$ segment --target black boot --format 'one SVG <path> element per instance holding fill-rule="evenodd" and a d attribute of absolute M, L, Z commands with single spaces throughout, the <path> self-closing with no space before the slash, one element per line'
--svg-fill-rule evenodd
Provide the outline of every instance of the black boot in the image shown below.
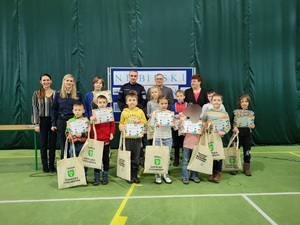
<path fill-rule="evenodd" d="M 98 186 L 100 183 L 100 173 L 98 172 L 94 172 L 94 180 L 93 184 L 94 186 Z"/>
<path fill-rule="evenodd" d="M 107 185 L 108 183 L 108 171 L 103 171 L 102 176 L 102 183 L 101 181 L 102 185 Z"/>

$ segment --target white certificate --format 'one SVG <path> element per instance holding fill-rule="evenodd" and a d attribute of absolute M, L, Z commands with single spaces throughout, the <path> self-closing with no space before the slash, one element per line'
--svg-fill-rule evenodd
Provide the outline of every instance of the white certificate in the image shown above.
<path fill-rule="evenodd" d="M 94 115 L 96 119 L 95 124 L 108 122 L 113 121 L 114 121 L 114 119 L 113 112 L 111 107 L 107 107 L 109 108 L 101 109 L 97 109 L 93 110 L 93 115 Z"/>
<path fill-rule="evenodd" d="M 125 129 L 125 137 L 143 137 L 144 131 L 144 126 L 140 124 L 128 123 L 127 122 Z"/>
<path fill-rule="evenodd" d="M 74 121 L 70 121 L 66 122 L 68 123 L 68 128 L 69 132 L 71 132 L 73 134 L 83 133 L 87 132 L 88 126 L 89 126 L 89 122 L 88 122 L 87 118 L 79 118 L 81 119 L 72 120 Z"/>
<path fill-rule="evenodd" d="M 162 126 L 173 126 L 174 124 L 174 112 L 169 111 L 163 112 L 164 111 L 160 111 L 158 112 L 157 112 L 156 116 L 158 124 Z"/>

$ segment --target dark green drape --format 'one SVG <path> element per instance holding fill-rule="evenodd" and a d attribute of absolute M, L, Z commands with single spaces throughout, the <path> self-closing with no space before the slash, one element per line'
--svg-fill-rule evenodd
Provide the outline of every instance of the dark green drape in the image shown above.
<path fill-rule="evenodd" d="M 98 74 L 106 79 L 107 67 L 138 67 L 172 67 L 189 66 L 196 67 L 197 72 L 203 74 L 203 86 L 207 89 L 213 88 L 224 95 L 224 104 L 229 114 L 235 109 L 238 96 L 242 93 L 249 93 L 253 100 L 252 107 L 256 114 L 256 128 L 254 132 L 254 143 L 259 144 L 291 144 L 300 143 L 300 24 L 300 0 L 168 0 L 13 0 L 0 0 L 0 47 L 1 51 L 0 62 L 0 124 L 30 124 L 31 106 L 31 95 L 39 86 L 39 74 L 48 73 L 53 76 L 53 89 L 60 90 L 62 77 L 69 72 L 76 76 L 78 89 L 84 94 L 92 89 L 92 78 Z M 31 132 L 1 132 L 0 149 L 21 148 L 32 148 L 33 142 Z"/>

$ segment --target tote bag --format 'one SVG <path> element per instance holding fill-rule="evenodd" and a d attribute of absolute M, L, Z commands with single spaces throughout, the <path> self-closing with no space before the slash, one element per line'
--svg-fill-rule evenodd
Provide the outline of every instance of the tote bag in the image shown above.
<path fill-rule="evenodd" d="M 208 134 L 208 144 L 209 150 L 210 150 L 214 160 L 218 160 L 225 159 L 224 150 L 222 140 L 220 136 L 217 133 L 213 132 Z"/>
<path fill-rule="evenodd" d="M 222 165 L 222 170 L 225 171 L 242 170 L 241 160 L 240 155 L 240 149 L 238 148 L 239 144 L 238 131 L 235 135 L 234 133 L 231 138 L 227 147 L 224 152 L 225 154 L 225 160 L 223 160 Z M 237 142 L 232 145 L 234 146 L 231 146 L 235 139 L 237 139 Z"/>
<path fill-rule="evenodd" d="M 118 151 L 117 164 L 117 176 L 126 180 L 130 181 L 131 179 L 131 153 L 130 151 L 126 151 L 125 138 L 121 132 L 120 136 L 119 147 Z M 122 146 L 123 144 L 123 148 L 122 150 Z"/>
<path fill-rule="evenodd" d="M 58 161 L 57 164 L 58 189 L 60 189 L 72 187 L 77 186 L 84 185 L 88 184 L 86 182 L 84 167 L 82 163 L 81 158 L 77 157 L 76 158 L 74 142 L 72 142 L 73 148 L 73 158 L 67 158 L 68 144 L 68 138 L 65 143 L 64 155 L 63 159 Z"/>
<path fill-rule="evenodd" d="M 188 170 L 200 172 L 206 174 L 212 174 L 213 162 L 213 158 L 211 152 L 208 147 L 208 135 L 206 131 L 200 138 L 198 145 L 195 146 L 192 151 L 192 154 L 187 167 Z"/>
<path fill-rule="evenodd" d="M 153 140 L 153 145 L 151 146 L 146 146 L 145 153 L 145 158 L 144 173 L 161 174 L 166 174 L 168 173 L 169 161 L 169 147 L 167 146 L 159 146 L 155 146 L 156 130 L 157 129 L 154 129 Z"/>
<path fill-rule="evenodd" d="M 88 136 L 88 137 L 85 143 L 80 152 L 79 156 L 82 160 L 83 165 L 86 167 L 94 168 L 98 169 L 102 169 L 102 160 L 103 154 L 104 142 L 102 141 L 98 141 L 97 139 L 97 135 L 96 131 L 95 126 L 93 123 L 92 125 L 94 133 L 94 139 L 90 139 L 90 131 L 89 129 Z"/>

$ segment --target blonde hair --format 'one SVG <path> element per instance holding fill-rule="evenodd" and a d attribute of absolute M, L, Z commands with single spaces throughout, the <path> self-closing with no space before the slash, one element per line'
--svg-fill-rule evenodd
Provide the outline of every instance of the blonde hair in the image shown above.
<path fill-rule="evenodd" d="M 150 100 L 153 100 L 152 93 L 151 94 L 152 89 L 157 89 L 158 93 L 158 98 L 163 95 L 162 94 L 161 90 L 158 86 L 154 86 L 150 88 Z"/>
<path fill-rule="evenodd" d="M 78 99 L 77 94 L 77 90 L 74 76 L 71 74 L 66 74 L 63 78 L 62 82 L 62 86 L 60 92 L 61 99 L 62 98 L 66 98 L 67 96 L 67 90 L 64 84 L 64 81 L 68 78 L 72 78 L 74 83 L 73 87 L 71 89 L 71 98 L 76 100 Z"/>

